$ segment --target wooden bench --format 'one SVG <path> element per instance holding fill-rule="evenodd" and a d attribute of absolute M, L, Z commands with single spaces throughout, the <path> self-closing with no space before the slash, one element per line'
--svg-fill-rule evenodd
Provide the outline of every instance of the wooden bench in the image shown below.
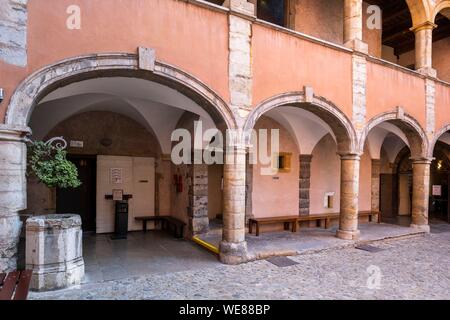
<path fill-rule="evenodd" d="M 256 236 L 259 236 L 259 226 L 264 224 L 285 223 L 285 230 L 289 229 L 287 225 L 292 223 L 292 232 L 297 232 L 297 224 L 301 222 L 307 222 L 314 221 L 319 222 L 324 221 L 324 228 L 327 229 L 330 227 L 331 221 L 333 219 L 338 219 L 341 215 L 338 213 L 330 213 L 328 214 L 314 214 L 302 216 L 289 216 L 279 217 L 257 218 L 253 218 L 249 219 L 249 233 L 252 234 L 253 229 L 253 225 L 256 225 Z M 374 221 L 374 217 L 377 217 L 377 223 L 380 223 L 380 219 L 381 215 L 380 212 L 366 211 L 362 211 L 358 213 L 358 217 L 369 217 L 369 221 L 372 222 Z"/>
<path fill-rule="evenodd" d="M 183 236 L 184 228 L 186 224 L 182 221 L 173 217 L 169 216 L 142 216 L 140 217 L 135 217 L 136 222 L 137 221 L 142 221 L 143 225 L 143 231 L 146 232 L 147 230 L 147 223 L 148 221 L 152 221 L 161 223 L 161 230 L 165 230 L 169 231 L 172 230 L 174 234 L 174 237 L 178 238 L 182 238 Z"/>
<path fill-rule="evenodd" d="M 163 224 L 162 226 L 164 230 L 169 230 L 167 231 L 173 230 L 174 236 L 176 238 L 183 238 L 183 234 L 184 226 L 187 224 L 182 221 L 173 217 L 169 216 L 168 216 L 163 220 Z"/>
<path fill-rule="evenodd" d="M 141 221 L 143 225 L 143 231 L 146 232 L 147 232 L 147 222 L 151 221 L 156 222 L 164 222 L 162 221 L 166 218 L 163 216 L 143 216 L 139 217 L 135 217 L 136 222 L 137 221 Z"/>
<path fill-rule="evenodd" d="M 377 222 L 376 220 L 377 223 L 381 223 L 381 212 L 371 211 L 362 211 L 358 213 L 359 218 L 360 217 L 369 217 L 369 222 L 374 222 L 374 218 L 376 218 Z"/>
<path fill-rule="evenodd" d="M 253 229 L 253 225 L 256 225 L 256 236 L 259 236 L 260 232 L 260 225 L 268 224 L 283 223 L 284 223 L 284 229 L 287 230 L 289 229 L 289 225 L 292 225 L 291 228 L 292 233 L 297 231 L 297 226 L 298 216 L 283 216 L 285 217 L 281 217 L 259 218 L 250 218 L 249 221 L 249 233 L 252 234 Z"/>
<path fill-rule="evenodd" d="M 32 274 L 32 270 L 27 270 L 23 271 L 17 271 L 11 272 L 7 274 L 4 273 L 0 273 L 0 300 L 26 300 L 28 295 L 31 278 Z"/>

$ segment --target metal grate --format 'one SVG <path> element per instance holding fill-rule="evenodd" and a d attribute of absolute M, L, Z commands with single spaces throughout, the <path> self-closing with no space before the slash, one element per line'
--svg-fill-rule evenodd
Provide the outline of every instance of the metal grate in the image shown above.
<path fill-rule="evenodd" d="M 355 248 L 360 250 L 367 251 L 373 253 L 374 253 L 386 250 L 384 249 L 370 245 L 360 245 L 355 247 Z"/>
<path fill-rule="evenodd" d="M 281 268 L 283 267 L 287 267 L 299 264 L 299 263 L 292 260 L 286 257 L 272 257 L 265 260 Z"/>

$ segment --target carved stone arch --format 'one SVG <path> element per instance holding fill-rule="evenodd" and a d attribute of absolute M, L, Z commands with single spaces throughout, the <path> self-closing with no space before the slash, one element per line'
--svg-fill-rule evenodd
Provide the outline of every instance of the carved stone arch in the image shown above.
<path fill-rule="evenodd" d="M 316 95 L 306 98 L 305 92 L 291 92 L 278 95 L 270 98 L 262 102 L 254 108 L 247 119 L 244 128 L 244 141 L 248 144 L 250 140 L 249 132 L 251 132 L 259 118 L 267 112 L 277 107 L 288 106 L 301 108 L 314 114 L 328 124 L 336 137 L 337 142 L 338 152 L 342 154 L 348 154 L 355 153 L 356 149 L 356 133 L 351 122 L 347 117 L 336 105 L 322 97 Z"/>
<path fill-rule="evenodd" d="M 436 17 L 442 10 L 446 9 L 450 9 L 450 0 L 445 0 L 443 1 L 442 1 L 438 4 L 437 5 L 434 9 L 433 18 L 433 22 L 434 22 Z"/>
<path fill-rule="evenodd" d="M 236 122 L 233 112 L 227 103 L 215 92 L 194 76 L 175 67 L 155 60 L 154 66 L 144 69 L 140 67 L 139 55 L 124 53 L 106 53 L 85 55 L 66 59 L 44 67 L 27 77 L 18 87 L 11 98 L 6 115 L 5 124 L 10 127 L 20 129 L 25 129 L 36 104 L 49 93 L 58 88 L 72 83 L 94 78 L 123 76 L 124 77 L 141 78 L 160 83 L 176 90 L 190 98 L 207 111 L 218 124 L 223 123 L 230 129 L 236 128 Z"/>
<path fill-rule="evenodd" d="M 428 153 L 429 157 L 432 157 L 433 155 L 434 149 L 438 140 L 440 139 L 442 135 L 449 131 L 450 131 L 450 124 L 447 124 L 438 131 L 437 132 L 436 131 L 432 141 L 430 143 Z"/>
<path fill-rule="evenodd" d="M 368 121 L 361 133 L 358 140 L 358 150 L 363 151 L 365 143 L 371 130 L 383 122 L 388 122 L 393 124 L 399 128 L 405 135 L 408 140 L 410 150 L 413 158 L 423 158 L 428 156 L 428 145 L 429 145 L 427 136 L 425 132 L 418 122 L 412 117 L 403 113 L 403 111 L 400 107 L 397 111 L 384 113 L 377 116 Z"/>

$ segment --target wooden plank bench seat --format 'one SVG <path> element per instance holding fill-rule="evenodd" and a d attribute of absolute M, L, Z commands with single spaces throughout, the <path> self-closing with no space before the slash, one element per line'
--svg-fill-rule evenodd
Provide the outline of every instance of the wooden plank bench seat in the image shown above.
<path fill-rule="evenodd" d="M 7 274 L 3 273 L 0 273 L 0 300 L 26 300 L 28 295 L 31 278 L 32 274 L 32 270 L 27 270 L 23 271 L 17 271 L 11 272 Z"/>
<path fill-rule="evenodd" d="M 147 222 L 152 221 L 161 223 L 161 230 L 173 231 L 174 237 L 178 238 L 182 238 L 183 236 L 184 227 L 187 224 L 180 220 L 170 216 L 141 216 L 139 217 L 135 217 L 136 222 L 137 221 L 142 221 L 143 225 L 143 231 L 146 232 L 147 230 Z"/>
<path fill-rule="evenodd" d="M 333 219 L 338 219 L 340 215 L 339 213 L 329 213 L 327 214 L 314 214 L 302 216 L 293 216 L 275 217 L 257 218 L 253 218 L 249 219 L 249 233 L 252 234 L 253 229 L 253 225 L 256 225 L 256 236 L 259 236 L 259 226 L 265 224 L 285 223 L 285 230 L 287 230 L 289 224 L 292 224 L 292 232 L 297 232 L 297 224 L 301 222 L 306 222 L 315 221 L 319 223 L 324 220 L 324 228 L 327 229 L 330 227 L 331 221 Z M 369 221 L 373 222 L 376 217 L 379 224 L 381 215 L 380 212 L 368 211 L 362 211 L 358 213 L 358 217 L 369 217 Z"/>
<path fill-rule="evenodd" d="M 259 236 L 260 232 L 260 225 L 268 224 L 283 223 L 284 223 L 284 226 L 285 230 L 289 230 L 289 225 L 292 225 L 291 228 L 292 233 L 297 231 L 297 226 L 298 216 L 284 216 L 283 217 L 279 217 L 257 218 L 250 218 L 249 221 L 249 233 L 252 234 L 253 229 L 253 225 L 256 225 L 256 236 Z"/>

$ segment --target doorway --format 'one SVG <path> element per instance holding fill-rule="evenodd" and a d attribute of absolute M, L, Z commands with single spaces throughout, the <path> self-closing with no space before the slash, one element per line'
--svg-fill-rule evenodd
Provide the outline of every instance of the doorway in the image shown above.
<path fill-rule="evenodd" d="M 77 167 L 79 178 L 82 183 L 81 186 L 75 189 L 62 189 L 58 188 L 56 194 L 56 209 L 58 213 L 67 213 L 80 214 L 82 221 L 82 229 L 86 232 L 95 232 L 96 228 L 96 171 L 97 163 L 96 156 L 76 155 L 68 155 L 67 159 L 74 163 Z"/>

